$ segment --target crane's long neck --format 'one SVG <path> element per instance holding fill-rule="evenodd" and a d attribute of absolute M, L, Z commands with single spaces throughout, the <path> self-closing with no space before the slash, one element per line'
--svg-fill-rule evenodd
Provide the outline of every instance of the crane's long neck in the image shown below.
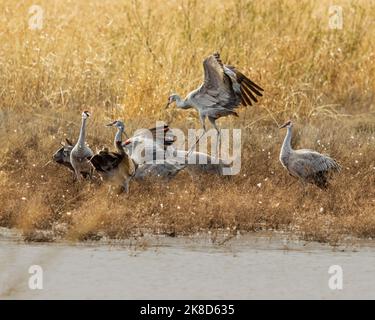
<path fill-rule="evenodd" d="M 123 151 L 122 144 L 122 135 L 124 131 L 124 128 L 120 127 L 117 132 L 115 136 L 114 143 L 115 147 L 121 152 Z M 119 146 L 121 146 L 121 150 L 120 151 Z"/>
<path fill-rule="evenodd" d="M 115 140 L 114 142 L 115 146 L 121 155 L 125 156 L 126 154 L 126 153 L 122 144 L 122 134 L 124 133 L 124 129 L 123 127 L 119 127 L 117 132 L 115 136 Z"/>
<path fill-rule="evenodd" d="M 288 127 L 287 129 L 287 133 L 284 139 L 284 141 L 281 150 L 280 157 L 284 157 L 289 155 L 293 150 L 291 145 L 292 133 L 292 127 Z"/>
<path fill-rule="evenodd" d="M 177 107 L 183 109 L 187 109 L 191 108 L 191 107 L 186 99 L 182 99 L 180 96 L 177 96 L 176 99 L 176 103 Z"/>
<path fill-rule="evenodd" d="M 80 133 L 78 141 L 78 146 L 82 148 L 85 146 L 85 139 L 86 123 L 87 118 L 86 120 L 86 118 L 82 118 L 82 122 L 81 126 Z"/>
<path fill-rule="evenodd" d="M 126 153 L 123 146 L 121 141 L 115 141 L 115 145 L 120 154 L 125 155 L 126 155 Z"/>

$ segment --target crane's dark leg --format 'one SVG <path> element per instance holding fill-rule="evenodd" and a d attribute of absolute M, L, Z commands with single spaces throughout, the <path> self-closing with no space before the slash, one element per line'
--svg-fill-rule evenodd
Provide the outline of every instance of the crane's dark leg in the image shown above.
<path fill-rule="evenodd" d="M 307 194 L 307 189 L 306 191 L 307 186 L 307 182 L 305 180 L 301 179 L 298 181 L 300 181 L 302 188 L 302 200 Z"/>
<path fill-rule="evenodd" d="M 204 131 L 201 136 L 200 136 L 189 150 L 187 154 L 186 153 L 186 158 L 187 160 L 190 154 L 193 150 L 201 138 L 205 135 L 206 131 L 205 120 L 205 116 L 200 116 L 200 120 Z"/>
<path fill-rule="evenodd" d="M 128 194 L 129 192 L 129 183 L 130 179 L 126 179 L 126 180 L 123 184 L 124 191 Z"/>
<path fill-rule="evenodd" d="M 209 117 L 209 120 L 212 126 L 216 129 L 217 133 L 216 150 L 216 155 L 218 159 L 220 158 L 220 154 L 221 140 L 221 132 L 219 128 L 217 127 L 216 122 L 217 119 L 215 118 Z"/>

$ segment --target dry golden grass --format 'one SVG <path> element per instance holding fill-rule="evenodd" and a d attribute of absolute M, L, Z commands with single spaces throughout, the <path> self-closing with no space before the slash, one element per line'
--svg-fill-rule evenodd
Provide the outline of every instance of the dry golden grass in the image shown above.
<path fill-rule="evenodd" d="M 230 232 L 270 229 L 293 231 L 306 239 L 335 242 L 344 236 L 375 237 L 375 59 L 374 48 L 375 28 L 375 6 L 368 1 L 343 1 L 344 27 L 341 31 L 328 29 L 328 8 L 331 1 L 197 1 L 193 0 L 167 1 L 123 1 L 117 0 L 39 1 L 44 10 L 44 25 L 41 31 L 28 30 L 28 9 L 34 2 L 0 0 L 0 133 L 3 138 L 0 156 L 0 226 L 19 227 L 28 235 L 37 230 L 50 230 L 71 239 L 95 239 L 103 235 L 113 238 L 123 238 L 146 231 L 170 234 L 190 234 L 202 230 L 226 230 Z M 119 118 L 125 120 L 129 133 L 140 127 L 152 126 L 157 119 L 183 129 L 199 126 L 194 111 L 163 110 L 163 106 L 170 92 L 187 93 L 198 85 L 202 78 L 201 59 L 216 50 L 221 52 L 223 60 L 238 66 L 265 89 L 265 95 L 256 106 L 241 110 L 240 117 L 220 120 L 221 127 L 242 129 L 243 148 L 241 173 L 233 177 L 192 177 L 184 172 L 169 183 L 153 181 L 131 184 L 131 195 L 107 195 L 107 186 L 87 182 L 82 189 L 72 183 L 71 175 L 65 169 L 52 164 L 44 166 L 65 136 L 75 138 L 78 134 L 81 111 L 87 109 L 93 112 L 88 129 L 88 142 L 94 146 L 109 145 L 114 133 L 102 126 L 106 121 Z M 308 188 L 308 194 L 303 196 L 300 185 L 285 172 L 277 160 L 284 133 L 277 129 L 275 121 L 280 123 L 289 117 L 296 120 L 294 146 L 312 148 L 336 157 L 345 169 L 338 175 L 327 193 L 312 186 Z"/>

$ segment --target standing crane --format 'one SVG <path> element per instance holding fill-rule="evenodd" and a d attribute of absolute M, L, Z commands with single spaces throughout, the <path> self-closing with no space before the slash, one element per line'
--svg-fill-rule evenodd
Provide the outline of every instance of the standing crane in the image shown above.
<path fill-rule="evenodd" d="M 169 96 L 166 108 L 175 101 L 177 107 L 181 109 L 187 109 L 194 108 L 198 111 L 201 124 L 204 131 L 192 147 L 193 149 L 206 132 L 205 120 L 207 117 L 211 124 L 217 131 L 218 140 L 217 147 L 219 147 L 220 141 L 220 131 L 216 124 L 217 119 L 230 115 L 239 116 L 234 110 L 241 104 L 246 106 L 258 101 L 256 96 L 262 96 L 263 89 L 248 78 L 233 66 L 222 64 L 219 53 L 215 53 L 203 60 L 204 76 L 204 82 L 196 89 L 188 94 L 184 100 L 177 93 Z"/>
<path fill-rule="evenodd" d="M 286 168 L 291 175 L 299 179 L 304 183 L 312 183 L 322 189 L 326 189 L 329 185 L 328 180 L 330 172 L 338 172 L 341 170 L 341 166 L 336 161 L 330 157 L 319 153 L 313 150 L 305 149 L 294 150 L 291 145 L 292 133 L 292 129 L 293 125 L 292 121 L 288 121 L 280 128 L 287 128 L 287 133 L 281 148 L 280 155 L 280 161 L 285 169 Z"/>
<path fill-rule="evenodd" d="M 62 147 L 57 150 L 53 155 L 52 160 L 53 158 L 53 161 L 66 167 L 73 172 L 74 178 L 75 176 L 75 172 L 71 164 L 70 159 L 70 155 L 74 145 L 69 139 L 64 140 L 66 141 L 65 143 L 61 143 Z M 83 177 L 86 178 L 90 176 L 90 173 L 92 169 L 91 166 L 88 170 L 80 172 Z"/>
<path fill-rule="evenodd" d="M 110 152 L 106 147 L 89 160 L 102 177 L 112 180 L 115 184 L 119 185 L 125 189 L 126 193 L 130 192 L 129 191 L 129 183 L 131 179 L 134 175 L 136 170 L 136 166 L 132 159 L 128 155 L 125 151 L 123 145 L 122 139 L 122 135 L 125 131 L 125 127 L 122 121 L 117 120 L 107 125 L 111 127 L 114 126 L 117 128 L 117 132 L 115 136 L 114 144 L 118 152 Z"/>
<path fill-rule="evenodd" d="M 92 175 L 92 168 L 90 164 L 89 160 L 93 155 L 92 150 L 87 146 L 85 142 L 86 122 L 90 115 L 88 111 L 84 111 L 82 114 L 82 122 L 79 136 L 78 140 L 76 144 L 71 151 L 70 156 L 70 162 L 74 170 L 76 178 L 79 182 L 81 179 L 81 172 L 88 171 L 90 172 L 90 178 Z"/>

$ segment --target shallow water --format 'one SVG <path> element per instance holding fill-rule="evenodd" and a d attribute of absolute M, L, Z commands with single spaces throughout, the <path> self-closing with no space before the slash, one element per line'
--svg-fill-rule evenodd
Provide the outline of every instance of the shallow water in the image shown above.
<path fill-rule="evenodd" d="M 206 235 L 187 238 L 152 237 L 113 243 L 70 244 L 66 243 L 34 244 L 25 244 L 14 233 L 2 230 L 0 234 L 0 299 L 91 299 L 95 298 L 112 299 L 258 299 L 262 298 L 279 299 L 293 298 L 302 299 L 314 299 L 375 298 L 375 248 L 373 242 L 361 243 L 355 247 L 335 248 L 324 245 L 288 240 L 284 235 L 268 234 L 250 234 L 233 238 L 219 245 Z M 43 290 L 32 290 L 28 288 L 29 267 L 36 264 L 43 268 Z M 329 277 L 328 270 L 331 265 L 340 265 L 343 270 L 343 290 L 331 290 L 328 285 Z"/>

